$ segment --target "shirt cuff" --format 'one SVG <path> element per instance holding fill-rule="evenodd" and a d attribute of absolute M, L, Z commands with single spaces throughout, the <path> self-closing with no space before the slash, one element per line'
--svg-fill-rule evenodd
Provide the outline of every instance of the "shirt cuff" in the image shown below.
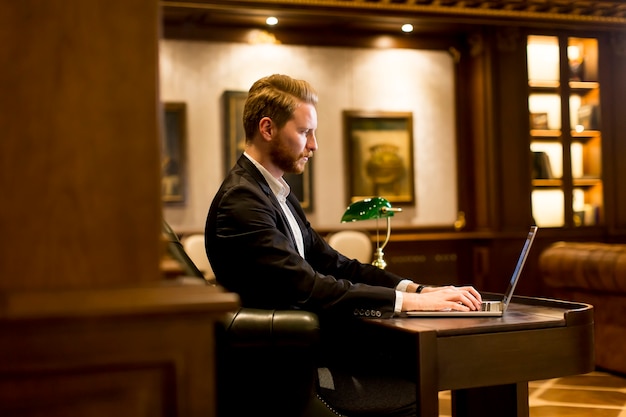
<path fill-rule="evenodd" d="M 413 283 L 413 281 L 407 279 L 403 279 L 405 280 L 400 281 L 395 288 L 398 291 L 406 292 L 406 290 L 409 284 Z"/>
<path fill-rule="evenodd" d="M 394 310 L 394 314 L 400 314 L 402 310 L 403 296 L 403 292 L 401 291 L 397 291 L 396 289 L 396 296 Z"/>

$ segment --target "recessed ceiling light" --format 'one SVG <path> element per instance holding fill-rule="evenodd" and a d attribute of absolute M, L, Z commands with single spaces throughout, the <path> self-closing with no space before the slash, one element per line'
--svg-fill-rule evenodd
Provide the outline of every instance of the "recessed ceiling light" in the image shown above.
<path fill-rule="evenodd" d="M 271 16 L 266 19 L 266 24 L 272 26 L 278 24 L 278 18 L 273 16 Z"/>
<path fill-rule="evenodd" d="M 412 24 L 407 24 L 409 23 L 402 25 L 401 30 L 406 33 L 409 33 L 413 31 L 413 29 L 414 29 Z"/>

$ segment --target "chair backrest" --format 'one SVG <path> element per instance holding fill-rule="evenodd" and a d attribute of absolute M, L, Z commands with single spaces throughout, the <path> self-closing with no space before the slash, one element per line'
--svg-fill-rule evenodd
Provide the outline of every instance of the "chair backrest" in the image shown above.
<path fill-rule="evenodd" d="M 199 270 L 185 251 L 181 242 L 176 234 L 165 220 L 162 221 L 162 232 L 167 242 L 167 251 L 171 257 L 179 262 L 184 271 L 187 276 L 206 279 L 202 271 Z"/>
<path fill-rule="evenodd" d="M 347 257 L 358 260 L 363 263 L 369 263 L 372 261 L 373 253 L 373 244 L 368 234 L 362 231 L 350 230 L 343 230 L 331 234 L 328 238 L 328 242 L 330 246 Z"/>
<path fill-rule="evenodd" d="M 206 253 L 204 235 L 200 234 L 192 234 L 182 238 L 182 244 L 185 251 L 199 270 L 203 272 L 205 278 L 209 280 L 215 277 Z"/>

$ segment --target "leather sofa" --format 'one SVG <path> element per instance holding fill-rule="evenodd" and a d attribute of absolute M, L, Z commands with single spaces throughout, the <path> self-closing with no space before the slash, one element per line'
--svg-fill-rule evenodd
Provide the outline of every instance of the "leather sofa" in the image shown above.
<path fill-rule="evenodd" d="M 540 255 L 539 266 L 543 282 L 551 297 L 588 303 L 594 305 L 595 361 L 598 368 L 626 375 L 626 351 L 624 344 L 626 337 L 626 244 L 615 244 L 588 242 L 556 242 L 546 248 Z"/>

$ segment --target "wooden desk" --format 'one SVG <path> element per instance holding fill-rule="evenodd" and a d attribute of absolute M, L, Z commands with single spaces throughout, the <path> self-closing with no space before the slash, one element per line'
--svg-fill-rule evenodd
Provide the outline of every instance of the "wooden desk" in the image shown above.
<path fill-rule="evenodd" d="M 415 358 L 411 363 L 417 383 L 418 415 L 428 417 L 438 417 L 438 391 L 452 390 L 452 416 L 462 417 L 507 416 L 528 416 L 528 381 L 586 373 L 594 370 L 593 333 L 593 309 L 591 305 L 533 298 L 516 297 L 503 318 L 405 318 L 364 320 L 365 332 L 372 343 L 392 343 L 400 357 Z"/>

